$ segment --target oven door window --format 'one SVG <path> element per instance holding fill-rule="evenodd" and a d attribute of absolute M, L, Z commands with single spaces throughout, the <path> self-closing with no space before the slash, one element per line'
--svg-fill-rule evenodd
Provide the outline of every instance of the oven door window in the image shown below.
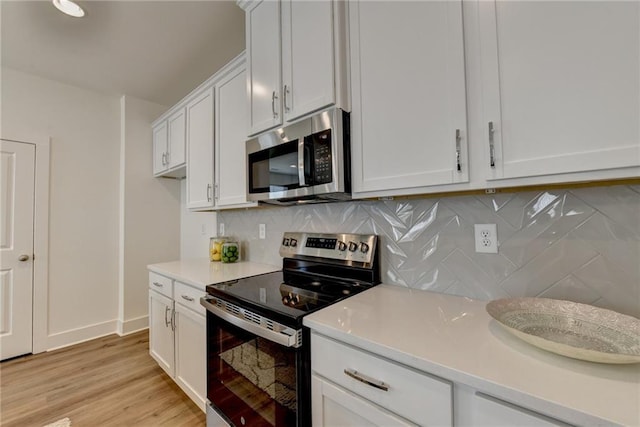
<path fill-rule="evenodd" d="M 311 169 L 312 161 L 312 148 L 306 142 L 302 152 L 303 160 L 303 171 L 301 172 L 299 166 L 299 145 L 298 140 L 293 140 L 274 147 L 262 150 L 249 155 L 249 193 L 259 193 L 280 192 L 312 185 L 312 173 Z"/>
<path fill-rule="evenodd" d="M 208 376 L 207 397 L 218 410 L 222 413 L 236 426 L 296 426 L 297 401 L 296 387 L 297 377 L 297 348 L 288 348 L 254 335 L 223 320 L 207 312 L 207 332 L 208 336 L 207 361 Z"/>

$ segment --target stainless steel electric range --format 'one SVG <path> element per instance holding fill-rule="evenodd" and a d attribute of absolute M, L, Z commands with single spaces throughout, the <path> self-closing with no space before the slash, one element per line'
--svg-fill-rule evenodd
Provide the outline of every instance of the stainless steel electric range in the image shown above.
<path fill-rule="evenodd" d="M 207 427 L 230 425 L 235 426 L 311 426 L 310 371 L 310 332 L 301 322 L 305 315 L 372 287 L 380 282 L 377 236 L 352 234 L 285 233 L 280 246 L 280 255 L 284 258 L 282 271 L 207 286 L 207 294 L 200 302 L 207 310 Z"/>

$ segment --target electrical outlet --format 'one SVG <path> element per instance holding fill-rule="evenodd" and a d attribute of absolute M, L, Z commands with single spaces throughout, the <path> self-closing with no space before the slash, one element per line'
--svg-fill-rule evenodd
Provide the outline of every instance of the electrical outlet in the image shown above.
<path fill-rule="evenodd" d="M 478 253 L 498 253 L 497 227 L 496 224 L 474 224 L 475 242 L 475 251 Z"/>
<path fill-rule="evenodd" d="M 224 223 L 220 223 L 219 226 L 219 236 L 224 236 L 225 232 L 225 225 Z"/>
<path fill-rule="evenodd" d="M 266 225 L 264 224 L 259 224 L 259 238 L 261 239 L 265 239 L 266 237 Z"/>

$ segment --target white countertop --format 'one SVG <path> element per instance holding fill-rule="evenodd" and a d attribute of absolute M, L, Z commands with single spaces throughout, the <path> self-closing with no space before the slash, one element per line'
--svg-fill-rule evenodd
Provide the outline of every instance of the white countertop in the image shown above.
<path fill-rule="evenodd" d="M 530 345 L 507 332 L 485 312 L 486 302 L 396 286 L 380 285 L 304 317 L 304 324 L 319 333 L 345 342 L 404 364 L 474 388 L 494 396 L 568 422 L 583 425 L 609 425 L 613 423 L 631 426 L 640 426 L 640 365 L 607 365 L 577 360 L 553 354 Z"/>
<path fill-rule="evenodd" d="M 281 270 L 281 266 L 277 266 L 252 262 L 243 261 L 234 263 L 210 262 L 208 258 L 193 258 L 163 263 L 153 264 L 146 266 L 149 270 L 159 274 L 167 276 L 179 281 L 196 287 L 204 291 L 206 286 L 210 284 L 223 282 Z"/>

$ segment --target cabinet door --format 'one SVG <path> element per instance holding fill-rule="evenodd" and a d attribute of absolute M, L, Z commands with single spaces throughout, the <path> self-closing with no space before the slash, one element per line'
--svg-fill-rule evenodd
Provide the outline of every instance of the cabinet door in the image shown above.
<path fill-rule="evenodd" d="M 166 162 L 168 138 L 167 129 L 167 121 L 163 121 L 153 128 L 153 171 L 154 175 L 158 175 L 167 169 L 167 162 Z"/>
<path fill-rule="evenodd" d="M 293 120 L 305 114 L 318 110 L 335 102 L 334 62 L 333 2 L 328 0 L 308 2 L 282 0 L 282 66 L 283 88 L 282 93 L 284 114 L 285 120 Z"/>
<path fill-rule="evenodd" d="M 149 348 L 150 354 L 158 363 L 161 368 L 166 371 L 169 376 L 173 377 L 175 372 L 174 357 L 174 339 L 173 322 L 172 318 L 173 314 L 173 300 L 150 289 L 149 294 Z"/>
<path fill-rule="evenodd" d="M 206 317 L 191 310 L 176 302 L 175 307 L 175 349 L 176 355 L 175 378 L 176 382 L 195 403 L 205 412 L 206 402 Z"/>
<path fill-rule="evenodd" d="M 181 109 L 169 117 L 167 121 L 168 125 L 168 168 L 171 169 L 185 164 L 186 132 L 185 108 L 181 108 Z"/>
<path fill-rule="evenodd" d="M 216 86 L 216 158 L 216 207 L 224 207 L 244 205 L 249 205 L 246 200 L 247 188 L 246 128 L 247 122 L 246 83 L 246 75 L 245 68 L 241 67 L 222 80 Z"/>
<path fill-rule="evenodd" d="M 248 83 L 250 106 L 250 131 L 252 135 L 277 126 L 282 123 L 281 101 L 280 99 L 281 75 L 280 69 L 281 59 L 280 47 L 281 43 L 280 30 L 280 1 L 263 0 L 257 3 L 246 12 L 246 34 L 249 72 Z"/>
<path fill-rule="evenodd" d="M 214 205 L 213 199 L 214 155 L 214 88 L 208 88 L 193 98 L 187 105 L 187 127 L 188 149 L 187 176 L 187 208 L 208 208 Z"/>
<path fill-rule="evenodd" d="M 461 1 L 415 2 L 373 1 L 354 1 L 349 3 L 351 42 L 352 121 L 353 185 L 355 192 L 367 192 L 466 182 L 468 177 L 464 56 Z"/>
<path fill-rule="evenodd" d="M 312 375 L 312 424 L 319 427 L 326 426 L 411 426 L 415 425 L 393 414 L 374 405 L 360 397 L 328 382 L 315 375 Z"/>
<path fill-rule="evenodd" d="M 565 2 L 504 2 L 479 2 L 481 47 L 482 57 L 485 165 L 489 179 L 524 177 L 640 166 L 640 53 L 640 2 L 600 2 L 579 1 Z M 489 122 L 493 123 L 494 167 L 490 166 L 490 149 Z"/>

